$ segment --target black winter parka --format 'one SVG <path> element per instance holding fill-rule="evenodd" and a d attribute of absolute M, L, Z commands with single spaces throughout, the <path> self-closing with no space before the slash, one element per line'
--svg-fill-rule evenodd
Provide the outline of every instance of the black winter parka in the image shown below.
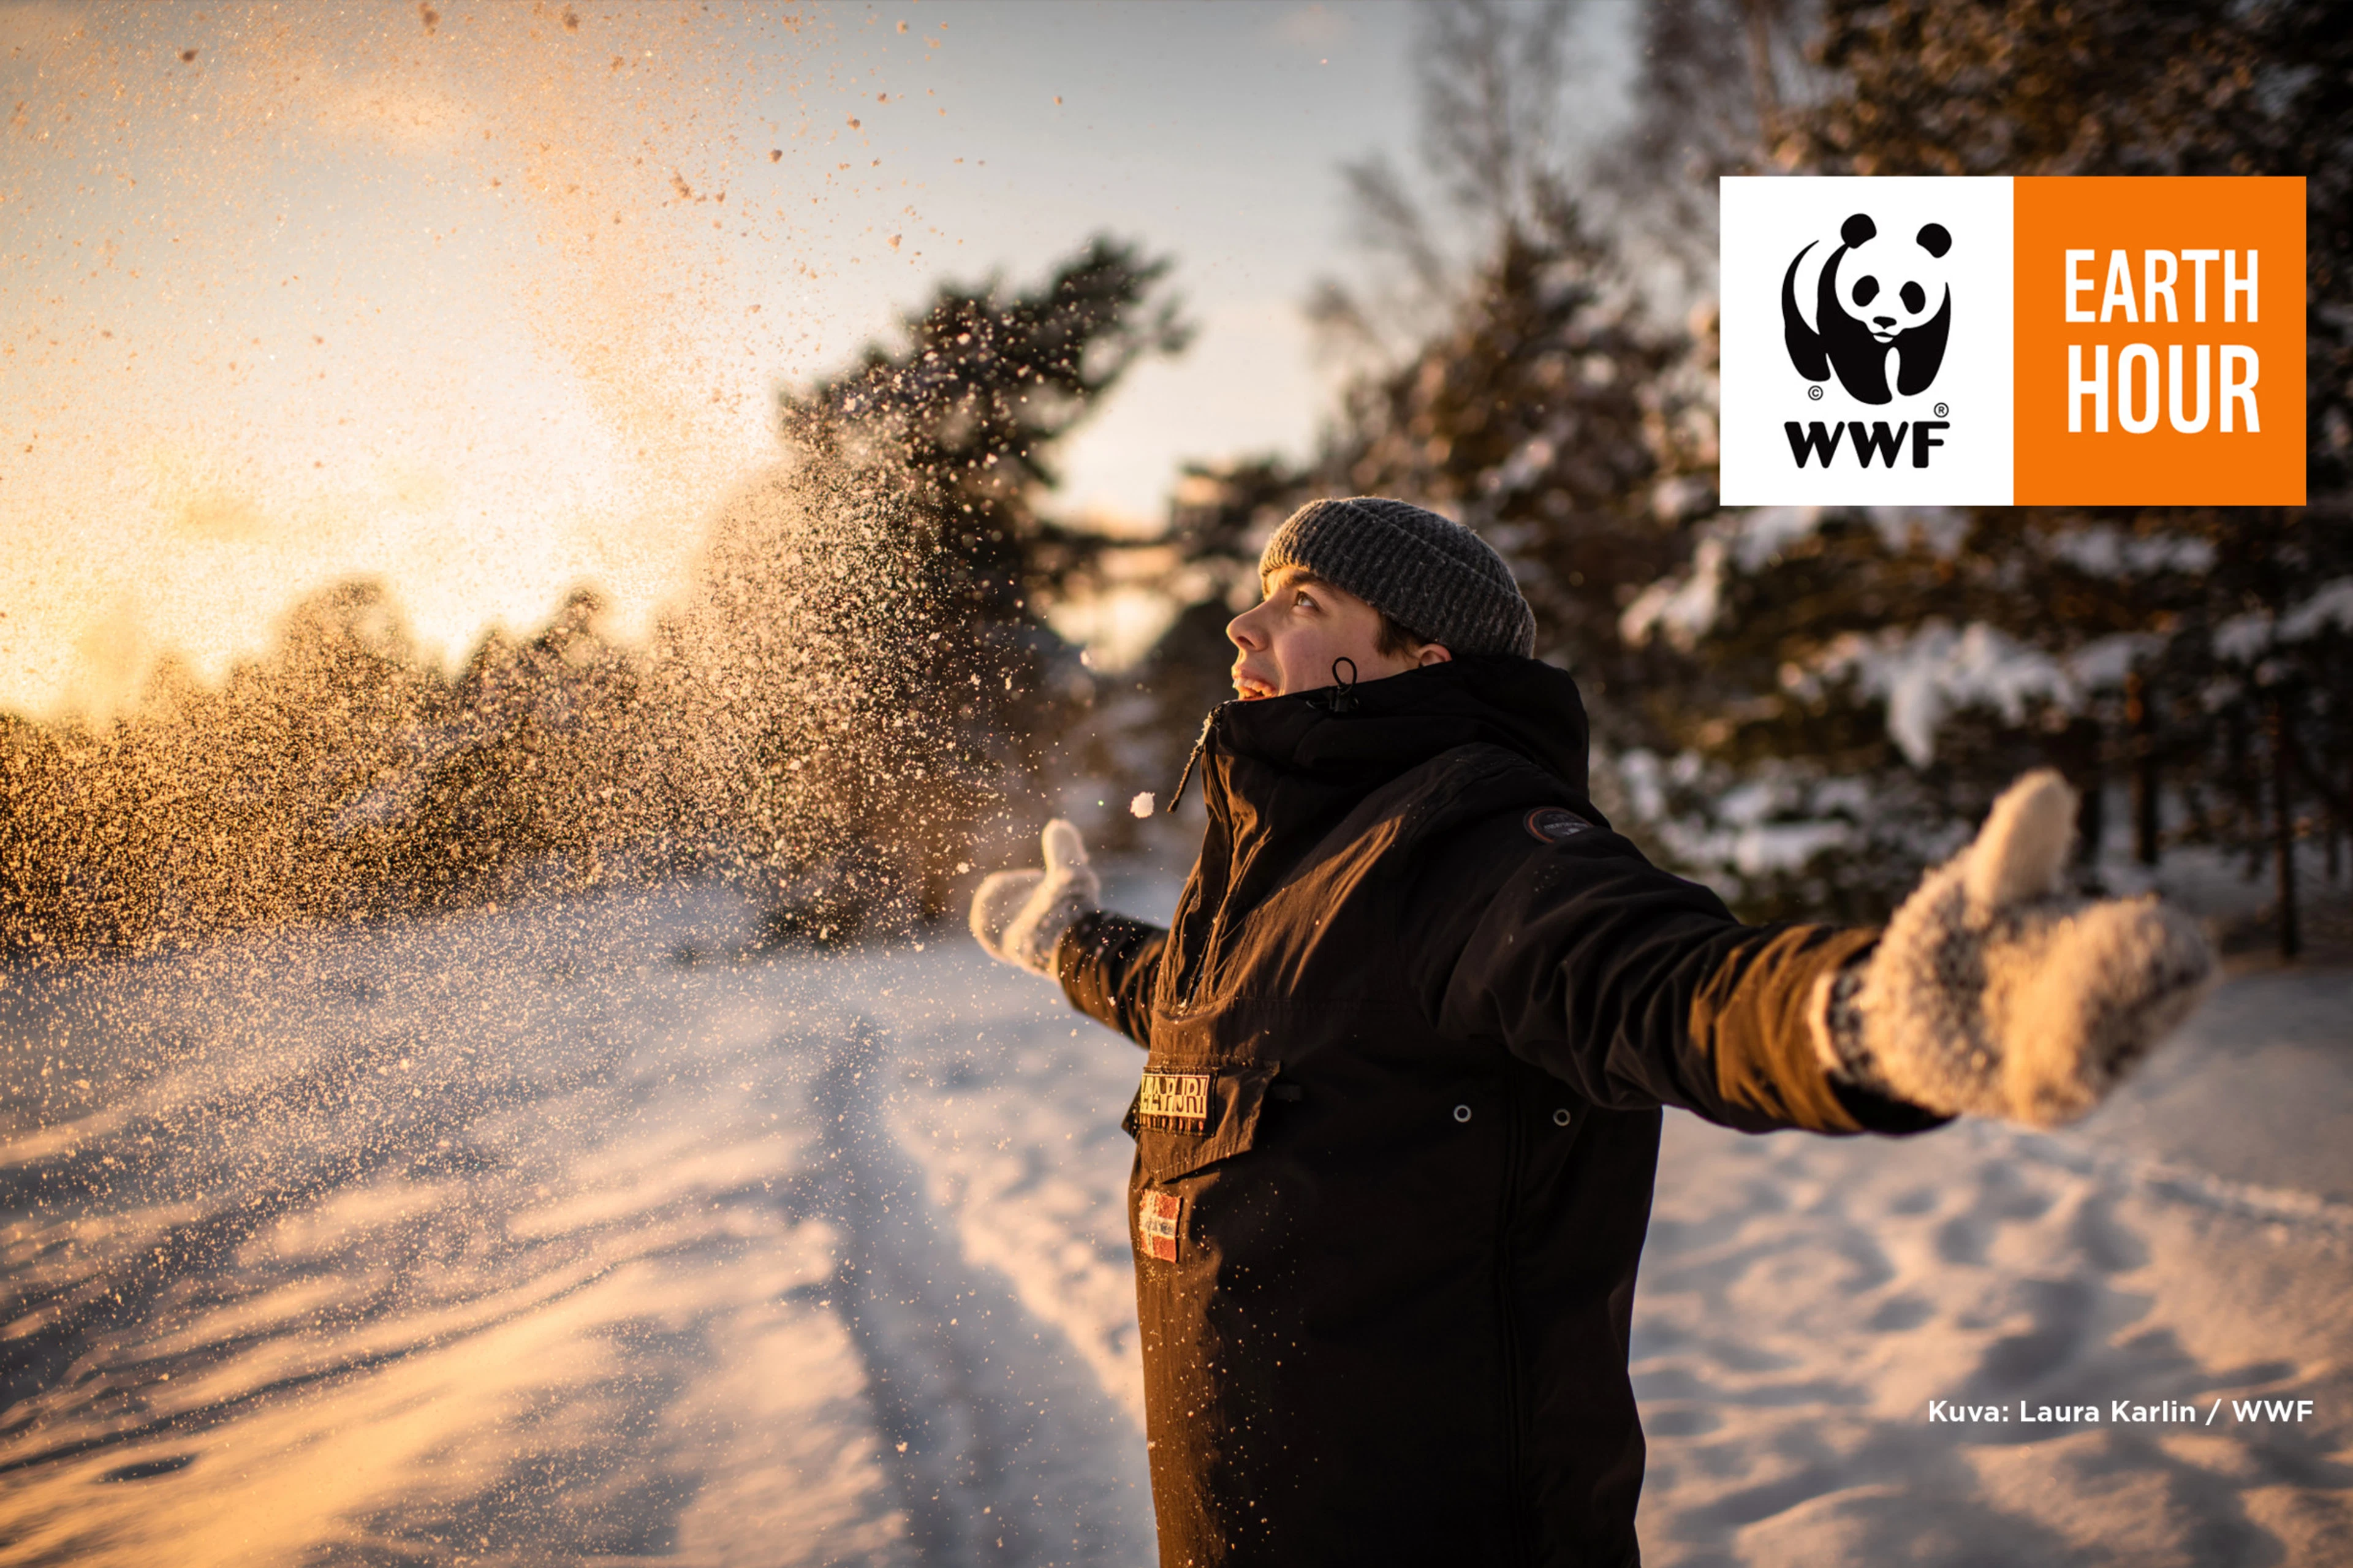
<path fill-rule="evenodd" d="M 1634 1520 L 1645 1452 L 1627 1371 L 1631 1296 L 1650 1207 L 1663 1104 L 1743 1130 L 1919 1131 L 1936 1118 L 1831 1082 L 1817 1062 L 1806 1016 L 1816 981 L 1871 943 L 1869 931 L 1741 925 L 1708 889 L 1654 868 L 1587 799 L 1587 721 L 1572 679 L 1534 659 L 1459 658 L 1353 688 L 1223 705 L 1204 734 L 1207 837 L 1169 931 L 1111 915 L 1088 916 L 1057 945 L 1056 973 L 1075 1005 L 1149 1050 L 1129 1126 L 1138 1143 L 1130 1188 L 1153 1488 L 1163 1565 L 1457 1563 L 1611 1565 L 1637 1562 Z"/>

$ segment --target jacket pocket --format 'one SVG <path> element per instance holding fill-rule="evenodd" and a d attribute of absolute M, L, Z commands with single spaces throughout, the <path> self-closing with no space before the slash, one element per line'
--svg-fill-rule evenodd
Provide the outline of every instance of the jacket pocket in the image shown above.
<path fill-rule="evenodd" d="M 1122 1125 L 1137 1141 L 1139 1160 L 1145 1175 L 1156 1182 L 1171 1181 L 1249 1150 L 1254 1143 L 1268 1089 L 1281 1070 L 1278 1062 L 1241 1066 L 1170 1064 L 1148 1066 Z"/>

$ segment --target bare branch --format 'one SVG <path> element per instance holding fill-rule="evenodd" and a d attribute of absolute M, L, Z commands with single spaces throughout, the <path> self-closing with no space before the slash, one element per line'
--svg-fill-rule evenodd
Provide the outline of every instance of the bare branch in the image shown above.
<path fill-rule="evenodd" d="M 1341 173 L 1346 187 L 1358 239 L 1369 249 L 1402 262 L 1419 288 L 1432 295 L 1444 290 L 1449 268 L 1419 205 L 1414 201 L 1397 168 L 1377 153 L 1369 159 L 1342 166 Z"/>
<path fill-rule="evenodd" d="M 1500 227 L 1525 218 L 1531 179 L 1553 163 L 1556 112 L 1565 92 L 1572 9 L 1567 0 L 1549 0 L 1536 7 L 1511 6 L 1495 0 L 1456 0 L 1425 10 L 1419 70 L 1426 159 L 1459 207 Z"/>

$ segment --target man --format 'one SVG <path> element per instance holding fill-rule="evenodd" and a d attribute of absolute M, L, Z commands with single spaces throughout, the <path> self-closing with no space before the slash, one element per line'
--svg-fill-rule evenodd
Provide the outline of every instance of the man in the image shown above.
<path fill-rule="evenodd" d="M 1665 1104 L 1743 1130 L 1917 1132 L 1968 1112 L 2048 1124 L 2079 1116 L 2198 1000 L 2212 962 L 2194 925 L 2151 900 L 2086 902 L 2061 891 L 2073 796 L 2053 773 L 2029 774 L 2000 799 L 1974 846 L 1927 878 L 1883 931 L 1739 924 L 1708 889 L 1653 868 L 1587 798 L 1587 722 L 1571 678 L 1533 658 L 1534 619 L 1503 560 L 1466 528 L 1403 501 L 1360 498 L 1311 503 L 1282 525 L 1261 556 L 1262 603 L 1230 623 L 1239 699 L 1213 711 L 1197 752 L 1209 826 L 1168 931 L 1105 912 L 1074 828 L 1049 825 L 1045 870 L 998 874 L 976 895 L 972 929 L 992 954 L 1058 979 L 1075 1005 L 1149 1050 L 1128 1126 L 1138 1142 L 1130 1191 L 1153 1483 L 1163 1564 L 1631 1563 L 1643 1446 L 1626 1367 L 1631 1301 Z"/>

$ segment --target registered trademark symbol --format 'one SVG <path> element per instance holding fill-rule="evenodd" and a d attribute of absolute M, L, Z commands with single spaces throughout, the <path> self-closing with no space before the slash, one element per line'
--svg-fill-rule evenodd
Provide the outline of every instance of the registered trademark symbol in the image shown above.
<path fill-rule="evenodd" d="M 1823 388 L 1818 384 L 1809 386 L 1808 395 L 1810 399 L 1819 401 L 1823 395 Z"/>
<path fill-rule="evenodd" d="M 1938 418 L 1946 417 L 1949 411 L 1947 404 L 1940 402 L 1934 405 L 1934 413 Z"/>

